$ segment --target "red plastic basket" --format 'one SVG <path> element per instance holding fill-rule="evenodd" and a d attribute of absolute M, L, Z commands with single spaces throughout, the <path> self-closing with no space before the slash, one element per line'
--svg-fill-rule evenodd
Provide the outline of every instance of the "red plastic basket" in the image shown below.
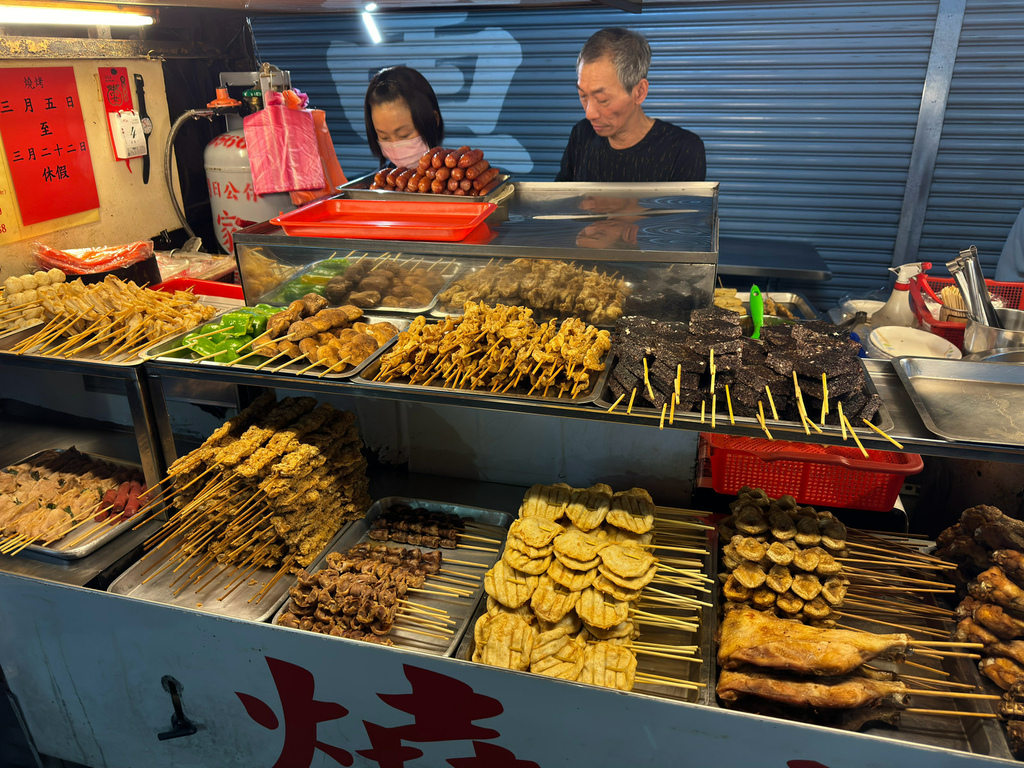
<path fill-rule="evenodd" d="M 707 443 L 713 489 L 719 493 L 736 494 L 742 486 L 762 488 L 770 496 L 792 495 L 800 504 L 879 511 L 891 511 L 906 477 L 923 470 L 923 460 L 918 454 L 869 450 L 869 458 L 865 458 L 858 448 L 791 442 L 752 437 L 736 437 L 713 433 L 702 433 L 701 439 Z"/>
<path fill-rule="evenodd" d="M 924 280 L 931 292 L 937 294 L 945 287 L 956 283 L 952 278 L 941 278 L 923 275 L 911 281 L 910 289 L 912 306 L 916 315 L 921 322 L 923 328 L 947 340 L 963 351 L 963 345 L 965 324 L 951 321 L 942 321 L 935 318 L 927 308 L 919 281 Z M 1024 284 L 1001 282 L 986 280 L 986 284 L 991 295 L 1002 300 L 1005 307 L 1016 309 L 1024 309 Z"/>

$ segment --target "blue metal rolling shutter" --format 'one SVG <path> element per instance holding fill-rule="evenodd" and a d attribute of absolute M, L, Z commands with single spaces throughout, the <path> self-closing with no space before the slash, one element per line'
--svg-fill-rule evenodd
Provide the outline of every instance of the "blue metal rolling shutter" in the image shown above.
<path fill-rule="evenodd" d="M 574 63 L 582 42 L 599 27 L 629 25 L 648 36 L 654 52 L 647 112 L 697 132 L 707 144 L 709 179 L 721 181 L 721 234 L 810 240 L 829 263 L 836 277 L 826 284 L 798 286 L 824 307 L 843 294 L 884 285 L 893 249 L 936 12 L 936 0 L 713 2 L 651 7 L 638 15 L 603 9 L 511 10 L 388 13 L 377 16 L 386 42 L 373 47 L 357 15 L 277 16 L 253 19 L 260 58 L 292 72 L 294 85 L 310 93 L 313 104 L 325 109 L 342 164 L 349 176 L 373 168 L 363 137 L 362 98 L 371 73 L 382 66 L 404 63 L 422 70 L 438 92 L 448 129 L 447 143 L 483 146 L 496 164 L 525 179 L 551 180 L 572 125 L 583 116 L 575 94 Z"/>
<path fill-rule="evenodd" d="M 1012 223 L 1024 204 L 1024 11 L 1019 0 L 970 0 L 967 5 L 919 253 L 921 259 L 943 264 L 970 244 L 978 245 L 986 275 L 992 278 L 1000 251 Z"/>

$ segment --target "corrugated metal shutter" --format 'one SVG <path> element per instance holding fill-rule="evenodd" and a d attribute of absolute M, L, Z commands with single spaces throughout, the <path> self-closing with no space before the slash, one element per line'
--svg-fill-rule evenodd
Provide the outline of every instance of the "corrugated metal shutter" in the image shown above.
<path fill-rule="evenodd" d="M 362 100 L 370 74 L 382 66 L 404 63 L 424 71 L 440 97 L 450 144 L 466 143 L 484 147 L 497 164 L 525 179 L 553 179 L 571 126 L 583 116 L 575 92 L 574 60 L 583 41 L 601 26 L 632 26 L 648 36 L 654 52 L 647 112 L 697 132 L 706 141 L 709 179 L 721 181 L 721 233 L 727 235 L 811 240 L 836 275 L 829 283 L 796 286 L 826 307 L 841 294 L 883 286 L 893 249 L 936 12 L 936 0 L 817 2 L 711 2 L 652 8 L 639 15 L 601 9 L 477 10 L 461 13 L 388 13 L 377 18 L 386 42 L 372 46 L 357 15 L 295 16 L 253 20 L 260 58 L 292 72 L 293 82 L 326 111 L 342 164 L 349 176 L 373 167 L 362 134 Z"/>
<path fill-rule="evenodd" d="M 1024 204 L 1024 12 L 1020 0 L 970 0 L 967 5 L 919 253 L 921 259 L 943 264 L 971 243 L 978 246 L 987 277 L 992 277 L 998 257 L 1010 227 Z"/>

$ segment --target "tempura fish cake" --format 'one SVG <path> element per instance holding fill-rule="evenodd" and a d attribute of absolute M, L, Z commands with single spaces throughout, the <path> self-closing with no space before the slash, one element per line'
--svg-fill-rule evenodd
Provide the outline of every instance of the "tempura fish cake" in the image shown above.
<path fill-rule="evenodd" d="M 557 622 L 551 622 L 538 618 L 538 627 L 541 632 L 547 632 L 560 627 L 564 627 L 569 635 L 575 635 L 580 632 L 583 625 L 581 620 L 574 611 L 569 611 Z"/>
<path fill-rule="evenodd" d="M 484 580 L 485 591 L 498 602 L 509 608 L 518 608 L 530 599 L 538 583 L 538 577 L 526 574 L 513 568 L 500 559 L 485 575 Z"/>
<path fill-rule="evenodd" d="M 607 642 L 599 642 L 588 645 L 585 650 L 583 667 L 577 679 L 580 682 L 627 691 L 633 690 L 637 663 L 636 657 L 629 648 Z"/>
<path fill-rule="evenodd" d="M 638 577 L 632 578 L 625 578 L 617 574 L 607 567 L 603 563 L 598 569 L 600 575 L 621 587 L 624 590 L 640 590 L 652 581 L 657 572 L 656 568 L 652 567 L 645 573 Z"/>
<path fill-rule="evenodd" d="M 611 627 L 607 629 L 586 625 L 586 630 L 598 640 L 609 640 L 623 638 L 631 638 L 637 634 L 637 629 L 633 621 L 627 620 Z"/>
<path fill-rule="evenodd" d="M 534 673 L 566 680 L 576 680 L 583 666 L 584 642 L 568 635 L 567 631 L 563 626 L 554 630 L 537 635 L 531 655 L 530 671 Z"/>
<path fill-rule="evenodd" d="M 609 628 L 626 620 L 628 616 L 628 602 L 617 599 L 600 591 L 593 586 L 581 592 L 576 608 L 578 615 L 588 624 L 600 628 Z"/>
<path fill-rule="evenodd" d="M 541 518 L 521 518 L 514 521 L 509 529 L 508 538 L 517 538 L 528 546 L 540 549 L 552 544 L 556 537 L 565 530 L 561 525 Z"/>
<path fill-rule="evenodd" d="M 562 553 L 555 551 L 554 554 L 555 559 L 560 562 L 567 568 L 578 571 L 587 571 L 597 567 L 601 562 L 599 555 L 587 561 L 577 560 Z"/>
<path fill-rule="evenodd" d="M 637 578 L 647 573 L 657 563 L 657 559 L 647 551 L 638 547 L 619 544 L 612 544 L 601 549 L 600 556 L 603 566 L 622 578 Z"/>
<path fill-rule="evenodd" d="M 580 592 L 592 585 L 598 574 L 596 568 L 585 571 L 577 571 L 567 568 L 558 560 L 553 560 L 547 570 L 547 574 L 554 581 L 572 591 Z"/>
<path fill-rule="evenodd" d="M 554 541 L 554 550 L 556 554 L 560 554 L 578 561 L 585 562 L 592 560 L 607 546 L 607 542 L 596 537 L 574 531 L 570 531 L 557 536 Z"/>
<path fill-rule="evenodd" d="M 577 605 L 582 592 L 574 592 L 552 580 L 550 576 L 545 574 L 539 577 L 538 584 L 530 599 L 530 605 L 537 618 L 552 623 L 559 622 Z"/>
<path fill-rule="evenodd" d="M 528 602 L 518 608 L 512 609 L 505 606 L 495 600 L 488 594 L 486 599 L 487 615 L 493 616 L 502 613 L 513 613 L 518 615 L 531 625 L 536 619 L 530 607 Z"/>
<path fill-rule="evenodd" d="M 551 486 L 535 485 L 528 490 L 520 507 L 519 513 L 520 519 L 540 519 L 554 522 L 563 516 L 565 503 L 568 499 L 568 492 L 563 489 L 555 489 Z M 559 501 L 564 493 L 565 502 Z M 552 492 L 556 500 L 552 503 Z"/>
<path fill-rule="evenodd" d="M 589 531 L 597 528 L 603 524 L 610 509 L 612 497 L 612 490 L 608 485 L 598 484 L 584 489 L 575 489 L 572 493 L 565 512 L 574 525 L 585 531 Z"/>
<path fill-rule="evenodd" d="M 502 613 L 492 618 L 487 627 L 485 643 L 480 651 L 480 660 L 483 664 L 517 670 L 525 670 L 529 668 L 535 637 L 535 630 L 519 616 L 509 613 Z"/>
<path fill-rule="evenodd" d="M 642 588 L 634 589 L 625 588 L 611 580 L 603 574 L 599 574 L 594 581 L 593 588 L 603 593 L 607 596 L 615 600 L 628 603 L 637 600 L 641 594 Z"/>
<path fill-rule="evenodd" d="M 532 547 L 524 542 L 516 536 L 509 536 L 506 542 L 506 546 L 523 553 L 534 559 L 546 557 L 553 554 L 553 542 L 544 547 Z"/>
<path fill-rule="evenodd" d="M 655 512 L 653 501 L 647 492 L 638 488 L 635 488 L 618 493 L 613 496 L 610 510 L 607 515 L 606 520 L 610 525 L 639 534 L 647 533 L 653 527 Z"/>
<path fill-rule="evenodd" d="M 502 555 L 502 560 L 507 564 L 513 568 L 529 575 L 538 576 L 546 571 L 553 561 L 552 555 L 540 558 L 532 558 L 528 555 L 507 545 Z"/>
<path fill-rule="evenodd" d="M 601 529 L 605 534 L 608 541 L 612 543 L 619 543 L 637 546 L 651 543 L 654 535 L 653 531 L 648 531 L 642 534 L 638 534 L 607 524 Z"/>

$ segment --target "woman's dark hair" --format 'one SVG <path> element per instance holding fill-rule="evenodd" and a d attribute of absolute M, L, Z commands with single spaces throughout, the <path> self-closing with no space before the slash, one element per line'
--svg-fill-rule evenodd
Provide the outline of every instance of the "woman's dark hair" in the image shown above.
<path fill-rule="evenodd" d="M 381 151 L 371 116 L 372 107 L 404 100 L 409 108 L 414 126 L 429 148 L 440 146 L 444 138 L 444 125 L 436 95 L 426 78 L 416 70 L 405 66 L 394 66 L 379 71 L 371 80 L 364 99 L 364 117 L 368 143 L 372 153 L 384 163 L 386 159 Z"/>

